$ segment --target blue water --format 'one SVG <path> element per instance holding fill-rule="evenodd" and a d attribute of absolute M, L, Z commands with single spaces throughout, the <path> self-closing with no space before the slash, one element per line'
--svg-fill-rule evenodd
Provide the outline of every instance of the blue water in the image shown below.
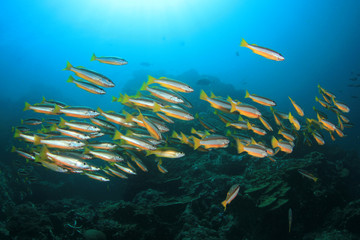
<path fill-rule="evenodd" d="M 360 118 L 355 109 L 360 100 L 350 96 L 359 96 L 359 88 L 349 88 L 351 73 L 360 73 L 360 67 L 358 61 L 360 36 L 358 32 L 360 19 L 358 12 L 360 5 L 358 1 L 341 2 L 337 1 L 209 1 L 170 1 L 111 1 L 104 3 L 97 1 L 64 1 L 60 3 L 51 1 L 16 1 L 1 1 L 1 35 L 0 43 L 1 53 L 0 64 L 2 71 L 2 101 L 6 102 L 11 101 L 26 100 L 32 103 L 38 102 L 42 96 L 52 99 L 68 100 L 71 104 L 104 105 L 109 104 L 110 95 L 118 95 L 124 83 L 132 77 L 134 71 L 145 68 L 149 73 L 175 75 L 180 74 L 190 69 L 195 69 L 201 74 L 216 76 L 226 83 L 231 83 L 238 88 L 245 88 L 254 93 L 275 99 L 286 112 L 291 106 L 286 96 L 292 96 L 307 112 L 311 111 L 318 84 L 337 94 L 339 99 L 348 104 L 352 110 L 349 116 L 355 124 Z M 60 70 L 66 66 L 66 61 L 105 73 L 118 85 L 104 96 L 93 96 L 66 82 L 70 72 Z M 286 59 L 282 62 L 275 62 L 254 54 L 248 49 L 239 47 L 241 37 L 251 43 L 270 48 L 281 53 Z M 123 57 L 129 61 L 129 65 L 119 68 L 89 61 L 92 53 L 102 56 L 110 55 Z M 349 136 L 359 144 L 358 134 Z M 13 114 L 3 113 L 10 121 Z M 149 67 L 141 66 L 142 62 L 151 63 Z"/>
<path fill-rule="evenodd" d="M 42 101 L 42 97 L 63 101 L 70 105 L 81 105 L 95 108 L 100 106 L 105 110 L 119 110 L 119 103 L 111 103 L 111 97 L 123 93 L 123 87 L 131 85 L 135 74 L 144 75 L 144 82 L 147 74 L 156 76 L 178 76 L 192 69 L 200 75 L 206 75 L 218 78 L 221 82 L 233 85 L 236 89 L 243 90 L 273 99 L 277 102 L 279 110 L 285 112 L 294 111 L 288 97 L 292 97 L 305 111 L 305 116 L 315 117 L 311 107 L 321 108 L 314 98 L 318 93 L 317 84 L 336 94 L 337 98 L 352 109 L 348 115 L 355 127 L 344 131 L 347 137 L 336 140 L 336 144 L 347 150 L 356 150 L 360 142 L 359 113 L 360 88 L 347 86 L 351 84 L 360 84 L 360 74 L 356 82 L 349 79 L 360 73 L 359 57 L 360 53 L 360 2 L 355 0 L 343 1 L 276 1 L 196 0 L 151 1 L 143 0 L 121 1 L 80 0 L 47 1 L 3 0 L 0 4 L 0 29 L 1 103 L 0 138 L 2 152 L 8 151 L 14 142 L 10 127 L 20 124 L 20 119 L 34 115 L 22 111 L 25 100 L 32 104 Z M 114 81 L 116 87 L 107 90 L 107 94 L 102 96 L 90 94 L 65 81 L 72 74 L 68 71 L 62 71 L 68 61 L 75 66 L 83 66 L 104 74 Z M 239 45 L 243 37 L 247 42 L 272 49 L 282 54 L 286 60 L 278 62 L 264 58 Z M 118 56 L 126 59 L 130 64 L 123 66 L 112 66 L 89 60 L 94 52 L 98 56 Z M 139 89 L 141 83 L 134 83 L 133 89 Z M 231 96 L 242 100 L 244 96 Z M 213 89 L 209 88 L 216 94 L 219 89 Z M 327 135 L 326 142 L 331 142 Z"/>

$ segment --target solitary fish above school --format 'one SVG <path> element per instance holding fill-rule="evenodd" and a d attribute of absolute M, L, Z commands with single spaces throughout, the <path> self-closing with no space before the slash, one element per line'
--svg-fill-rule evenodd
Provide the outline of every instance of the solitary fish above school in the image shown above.
<path fill-rule="evenodd" d="M 94 61 L 96 60 L 102 63 L 104 63 L 112 65 L 125 65 L 129 63 L 124 59 L 117 57 L 110 57 L 112 56 L 107 57 L 103 56 L 104 57 L 97 57 L 94 52 L 94 54 L 92 56 L 90 61 Z"/>
<path fill-rule="evenodd" d="M 281 54 L 270 49 L 258 46 L 255 44 L 248 44 L 243 38 L 240 45 L 240 46 L 249 48 L 250 49 L 255 53 L 269 59 L 277 61 L 283 61 L 284 59 L 284 58 Z"/>

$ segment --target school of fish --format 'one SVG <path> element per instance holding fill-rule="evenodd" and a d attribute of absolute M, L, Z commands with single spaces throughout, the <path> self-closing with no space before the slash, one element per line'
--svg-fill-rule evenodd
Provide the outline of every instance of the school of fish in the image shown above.
<path fill-rule="evenodd" d="M 24 110 L 30 110 L 49 117 L 25 119 L 21 121 L 21 126 L 14 127 L 14 137 L 24 143 L 21 148 L 13 147 L 12 150 L 31 162 L 36 163 L 50 170 L 63 173 L 81 174 L 99 181 L 110 181 L 112 177 L 126 179 L 140 171 L 147 172 L 148 156 L 154 154 L 158 170 L 162 173 L 168 172 L 163 163 L 165 159 L 181 158 L 185 156 L 182 145 L 189 145 L 194 151 L 207 152 L 213 149 L 234 147 L 238 153 L 276 162 L 276 154 L 290 154 L 296 145 L 303 144 L 310 145 L 314 143 L 321 145 L 325 144 L 324 134 L 328 134 L 333 141 L 336 137 L 344 137 L 343 129 L 353 126 L 346 114 L 351 110 L 346 104 L 338 100 L 336 96 L 319 85 L 319 95 L 314 98 L 320 104 L 313 108 L 314 114 L 305 114 L 300 104 L 288 97 L 295 110 L 288 113 L 281 112 L 273 100 L 247 91 L 243 100 L 234 99 L 242 96 L 218 96 L 201 91 L 200 99 L 209 103 L 215 114 L 207 114 L 206 119 L 201 113 L 191 113 L 192 104 L 183 95 L 194 91 L 192 87 L 183 82 L 165 77 L 156 78 L 148 75 L 148 80 L 143 84 L 136 95 L 121 94 L 117 97 L 112 97 L 112 101 L 125 105 L 122 112 L 105 111 L 99 107 L 95 109 L 83 106 L 73 106 L 54 100 L 43 99 L 40 103 L 30 104 L 26 102 Z M 93 94 L 106 94 L 105 88 L 114 87 L 115 83 L 107 77 L 95 71 L 82 67 L 74 67 L 68 62 L 65 70 L 70 71 L 80 78 L 69 77 L 68 82 L 74 83 L 77 87 Z M 241 46 L 248 47 L 255 53 L 272 60 L 283 61 L 284 57 L 275 51 L 255 45 L 249 45 L 243 39 Z M 120 66 L 128 64 L 126 60 L 118 57 L 97 57 L 93 54 L 91 61 Z M 204 130 L 194 128 L 177 130 L 171 126 L 176 121 L 197 121 L 203 126 Z M 232 186 L 222 204 L 225 208 L 239 193 L 240 185 L 236 184 Z M 305 170 L 299 169 L 300 174 L 316 182 L 317 178 Z M 223 122 L 223 126 L 213 126 L 207 118 L 218 118 Z M 254 104 L 244 103 L 244 99 L 251 100 Z M 324 109 L 335 117 L 330 118 Z M 310 115 L 317 116 L 312 119 Z"/>

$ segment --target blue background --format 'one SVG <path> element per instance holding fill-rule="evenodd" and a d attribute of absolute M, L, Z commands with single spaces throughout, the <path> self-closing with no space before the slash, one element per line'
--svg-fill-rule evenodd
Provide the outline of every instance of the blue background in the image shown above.
<path fill-rule="evenodd" d="M 348 104 L 351 109 L 349 117 L 356 126 L 360 119 L 358 108 L 360 88 L 349 88 L 347 84 L 354 83 L 348 79 L 360 72 L 359 57 L 360 1 L 231 1 L 206 0 L 188 1 L 114 1 L 83 1 L 33 1 L 5 0 L 0 2 L 0 42 L 1 90 L 0 102 L 3 107 L 1 113 L 3 120 L 1 125 L 2 139 L 7 149 L 12 145 L 10 126 L 17 125 L 24 116 L 22 111 L 24 100 L 33 103 L 40 102 L 42 97 L 64 101 L 71 105 L 87 105 L 93 107 L 101 106 L 105 111 L 115 108 L 110 96 L 117 96 L 126 82 L 131 79 L 137 70 L 143 69 L 157 76 L 164 74 L 177 75 L 194 68 L 201 74 L 216 76 L 223 82 L 232 84 L 238 89 L 247 89 L 252 93 L 271 98 L 278 102 L 279 109 L 285 112 L 293 110 L 288 97 L 289 95 L 313 117 L 312 105 L 320 106 L 313 100 L 319 83 L 326 89 L 335 93 L 340 100 Z M 81 65 L 105 74 L 115 82 L 116 87 L 108 90 L 105 96 L 92 95 L 65 81 L 71 72 L 61 71 L 66 65 L 67 60 L 75 66 Z M 286 59 L 282 62 L 275 62 L 254 54 L 249 49 L 238 47 L 242 37 L 247 41 L 280 52 Z M 90 61 L 92 53 L 102 56 L 119 56 L 129 61 L 129 65 L 116 67 Z M 354 131 L 347 131 L 348 138 L 336 142 L 346 147 L 355 147 L 359 145 L 359 129 L 355 126 Z M 143 62 L 150 63 L 149 67 L 142 66 Z M 239 99 L 244 96 L 231 96 Z"/>

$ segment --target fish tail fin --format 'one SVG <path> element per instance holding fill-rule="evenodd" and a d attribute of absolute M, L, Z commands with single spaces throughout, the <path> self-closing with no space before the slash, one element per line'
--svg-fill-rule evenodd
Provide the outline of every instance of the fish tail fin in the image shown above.
<path fill-rule="evenodd" d="M 67 64 L 66 67 L 62 70 L 69 70 L 73 67 L 67 60 Z"/>
<path fill-rule="evenodd" d="M 246 91 L 245 98 L 249 98 L 250 95 L 247 89 Z"/>
<path fill-rule="evenodd" d="M 200 139 L 195 137 L 193 137 L 194 146 L 194 150 L 195 150 L 200 147 L 201 143 L 200 145 Z"/>
<path fill-rule="evenodd" d="M 121 135 L 122 136 L 124 135 L 122 134 L 117 130 L 116 129 L 115 134 L 113 138 L 113 140 L 121 139 Z"/>
<path fill-rule="evenodd" d="M 69 76 L 69 79 L 68 77 L 67 82 L 73 83 L 75 79 L 71 76 Z"/>
<path fill-rule="evenodd" d="M 226 207 L 227 205 L 226 200 L 225 200 L 220 203 L 223 205 L 224 209 L 224 211 L 226 211 Z"/>
<path fill-rule="evenodd" d="M 146 91 L 147 89 L 147 84 L 148 83 L 144 82 L 141 87 L 140 90 L 141 91 Z"/>
<path fill-rule="evenodd" d="M 55 103 L 54 111 L 53 109 L 52 113 L 56 114 L 60 113 L 61 108 L 56 104 Z"/>
<path fill-rule="evenodd" d="M 130 95 L 129 97 L 126 93 L 121 99 L 121 101 L 119 97 L 120 102 L 124 104 L 124 103 L 128 103 L 130 99 Z"/>
<path fill-rule="evenodd" d="M 278 140 L 273 136 L 271 140 L 271 144 L 273 148 L 274 148 L 278 147 Z"/>
<path fill-rule="evenodd" d="M 318 178 L 317 177 L 313 177 L 314 182 L 317 182 L 318 180 Z"/>
<path fill-rule="evenodd" d="M 39 145 L 41 142 L 41 137 L 36 135 L 34 137 L 34 145 Z"/>
<path fill-rule="evenodd" d="M 239 154 L 243 152 L 244 152 L 244 146 L 241 142 L 239 138 L 236 138 L 237 149 L 238 153 Z"/>
<path fill-rule="evenodd" d="M 288 117 L 289 121 L 291 122 L 293 118 L 292 114 L 290 113 L 292 112 L 289 112 Z"/>
<path fill-rule="evenodd" d="M 188 143 L 189 141 L 185 134 L 181 132 L 180 131 L 181 138 L 181 142 L 184 143 Z"/>
<path fill-rule="evenodd" d="M 230 111 L 231 113 L 235 111 L 236 111 L 236 103 L 233 101 L 231 101 L 231 107 Z"/>
<path fill-rule="evenodd" d="M 227 122 L 225 126 L 228 127 L 232 124 L 229 122 L 228 123 Z"/>
<path fill-rule="evenodd" d="M 227 136 L 232 136 L 232 134 L 230 130 L 227 130 L 226 135 Z"/>
<path fill-rule="evenodd" d="M 24 111 L 29 110 L 31 106 L 28 102 L 25 102 L 25 106 L 23 110 Z"/>
<path fill-rule="evenodd" d="M 240 45 L 242 47 L 247 47 L 248 45 L 248 43 L 242 38 Z"/>
<path fill-rule="evenodd" d="M 174 130 L 171 136 L 173 138 L 178 138 L 179 136 L 177 132 L 175 131 Z"/>
<path fill-rule="evenodd" d="M 114 102 L 118 101 L 118 98 L 114 96 L 112 96 L 112 102 Z"/>
<path fill-rule="evenodd" d="M 101 114 L 103 114 L 105 112 L 99 107 L 98 106 L 97 111 Z"/>
<path fill-rule="evenodd" d="M 153 112 L 159 112 L 161 110 L 161 106 L 159 104 L 155 103 L 154 104 Z"/>
<path fill-rule="evenodd" d="M 133 116 L 129 113 L 125 112 L 125 121 L 128 122 L 133 122 Z"/>
<path fill-rule="evenodd" d="M 147 85 L 149 85 L 155 82 L 153 81 L 157 79 L 151 76 L 149 74 L 148 77 Z"/>
<path fill-rule="evenodd" d="M 20 131 L 19 129 L 15 129 L 14 138 L 16 138 L 20 137 L 21 132 Z"/>
<path fill-rule="evenodd" d="M 84 150 L 83 154 L 89 154 L 90 153 L 90 149 L 87 147 L 85 147 Z"/>
<path fill-rule="evenodd" d="M 65 125 L 66 121 L 62 118 L 60 118 L 60 121 L 58 125 L 60 127 L 65 127 Z"/>
<path fill-rule="evenodd" d="M 192 134 L 196 134 L 197 133 L 195 129 L 193 128 L 191 128 L 191 132 Z"/>
<path fill-rule="evenodd" d="M 315 97 L 315 101 L 319 102 L 319 99 L 316 95 Z"/>
<path fill-rule="evenodd" d="M 47 158 L 47 153 L 49 152 L 48 148 L 44 145 L 41 149 L 39 156 L 38 161 L 40 161 Z"/>
<path fill-rule="evenodd" d="M 57 127 L 56 123 L 55 125 L 54 123 L 50 128 L 49 130 L 52 131 L 56 131 Z"/>
<path fill-rule="evenodd" d="M 204 90 L 201 90 L 200 97 L 201 100 L 207 100 L 208 98 L 208 97 Z"/>
<path fill-rule="evenodd" d="M 15 152 L 16 151 L 16 147 L 14 146 L 12 146 L 11 151 L 11 152 Z"/>
<path fill-rule="evenodd" d="M 136 98 L 140 98 L 142 95 L 140 91 L 137 91 L 136 95 L 134 97 Z"/>
<path fill-rule="evenodd" d="M 94 52 L 90 60 L 91 61 L 92 61 L 96 60 L 96 56 Z"/>

